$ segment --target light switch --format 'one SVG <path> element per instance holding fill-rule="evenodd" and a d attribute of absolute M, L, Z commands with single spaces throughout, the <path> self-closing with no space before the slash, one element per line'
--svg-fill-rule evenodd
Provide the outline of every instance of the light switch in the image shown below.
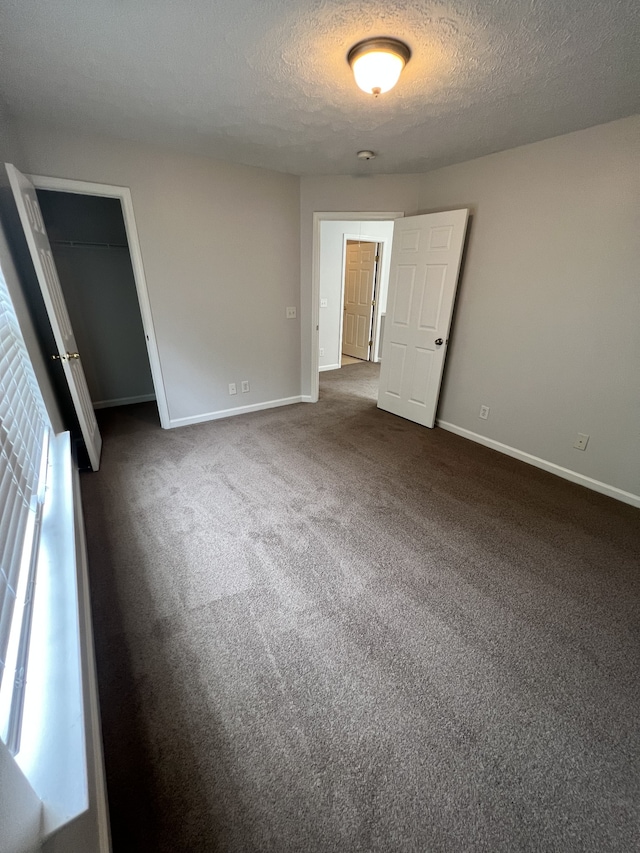
<path fill-rule="evenodd" d="M 326 298 L 322 298 L 320 301 L 320 307 L 322 308 L 326 308 L 328 304 L 328 300 Z"/>
<path fill-rule="evenodd" d="M 296 307 L 287 307 L 286 310 L 286 318 L 289 319 L 295 319 L 297 315 Z"/>

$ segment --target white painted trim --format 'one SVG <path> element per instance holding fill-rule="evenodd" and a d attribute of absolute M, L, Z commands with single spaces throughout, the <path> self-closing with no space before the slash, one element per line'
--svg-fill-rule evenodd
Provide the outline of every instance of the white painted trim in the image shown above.
<path fill-rule="evenodd" d="M 92 401 L 92 405 L 94 409 L 100 409 L 119 406 L 152 401 L 156 399 L 156 395 L 153 393 L 149 394 L 122 398 L 115 398 L 110 400 Z"/>
<path fill-rule="evenodd" d="M 283 398 L 245 406 L 216 411 L 199 415 L 182 418 L 172 419 L 169 423 L 169 427 L 173 428 L 215 420 L 221 419 L 243 414 L 255 412 L 302 402 L 310 402 L 309 398 L 304 399 L 301 395 L 292 397 Z"/>
<path fill-rule="evenodd" d="M 314 402 L 311 396 L 312 395 L 302 395 L 301 398 L 301 402 L 305 403 L 309 403 Z"/>
<path fill-rule="evenodd" d="M 29 178 L 37 189 L 49 190 L 120 199 L 121 204 L 138 298 L 146 341 L 155 393 L 162 428 L 170 427 L 170 417 L 155 330 L 150 302 L 130 189 L 125 187 L 31 174 Z"/>
<path fill-rule="evenodd" d="M 447 422 L 437 420 L 435 425 L 446 430 L 529 464 L 595 491 L 636 507 L 640 508 L 640 495 L 636 495 L 561 466 L 495 440 Z"/>
<path fill-rule="evenodd" d="M 404 216 L 404 212 L 390 212 L 341 211 L 337 212 L 313 212 L 311 307 L 310 367 L 311 373 L 310 378 L 311 402 L 317 402 L 319 395 L 319 310 L 320 288 L 320 263 L 321 221 L 376 221 L 393 220 Z"/>
<path fill-rule="evenodd" d="M 329 365 L 325 365 L 318 368 L 319 372 L 330 371 L 337 369 L 341 369 L 342 365 L 340 364 L 331 364 Z"/>
<path fill-rule="evenodd" d="M 344 326 L 344 320 L 346 280 L 347 240 L 352 238 L 347 237 L 344 232 L 341 250 L 342 254 L 341 265 L 340 294 L 340 315 L 338 337 L 338 351 L 342 357 Z M 320 263 L 320 272 L 322 267 L 322 260 Z M 319 328 L 318 333 L 319 336 Z"/>
<path fill-rule="evenodd" d="M 87 741 L 89 785 L 89 807 L 96 825 L 99 848 L 95 853 L 111 853 L 112 849 L 103 751 L 102 734 L 93 630 L 91 612 L 86 536 L 82 511 L 80 480 L 78 468 L 74 466 L 73 475 L 73 501 L 76 542 L 80 628 L 82 647 L 85 712 L 89 719 L 86 725 L 87 733 Z"/>

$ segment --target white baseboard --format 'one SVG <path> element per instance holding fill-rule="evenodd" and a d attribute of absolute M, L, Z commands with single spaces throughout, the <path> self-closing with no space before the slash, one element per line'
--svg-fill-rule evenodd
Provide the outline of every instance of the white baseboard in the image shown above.
<path fill-rule="evenodd" d="M 93 401 L 92 404 L 94 409 L 99 409 L 127 405 L 137 403 L 152 401 L 156 399 L 155 393 L 150 393 L 152 394 L 143 395 L 99 401 Z"/>
<path fill-rule="evenodd" d="M 623 490 L 530 454 L 487 437 L 450 423 L 438 420 L 437 426 L 446 430 L 529 464 L 595 491 L 636 507 L 640 507 L 640 496 Z"/>
<path fill-rule="evenodd" d="M 301 398 L 301 402 L 310 403 L 316 402 L 316 400 L 310 395 L 302 395 Z"/>
<path fill-rule="evenodd" d="M 215 420 L 268 409 L 299 403 L 303 401 L 303 396 L 297 396 L 286 398 L 278 399 L 255 404 L 211 412 L 184 418 L 171 419 L 169 423 L 169 428 L 173 428 Z"/>
<path fill-rule="evenodd" d="M 325 365 L 318 368 L 319 372 L 329 371 L 342 368 L 341 367 L 341 363 L 336 363 L 338 364 Z"/>

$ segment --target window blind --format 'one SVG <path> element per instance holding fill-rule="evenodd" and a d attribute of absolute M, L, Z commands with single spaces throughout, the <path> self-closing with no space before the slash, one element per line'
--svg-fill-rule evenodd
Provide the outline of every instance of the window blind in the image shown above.
<path fill-rule="evenodd" d="M 0 269 L 0 699 L 10 693 L 10 705 L 16 687 L 21 687 L 25 657 L 25 644 L 30 626 L 30 602 L 35 564 L 33 551 L 37 544 L 40 511 L 43 499 L 46 474 L 46 450 L 51 427 L 2 271 Z"/>

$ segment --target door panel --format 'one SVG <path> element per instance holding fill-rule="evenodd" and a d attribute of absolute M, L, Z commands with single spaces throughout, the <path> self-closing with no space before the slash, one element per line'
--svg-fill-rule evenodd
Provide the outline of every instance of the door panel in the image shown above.
<path fill-rule="evenodd" d="M 34 187 L 29 180 L 10 164 L 6 164 L 8 176 L 40 287 L 58 351 L 54 356 L 60 359 L 93 470 L 98 470 L 102 442 L 71 324 Z"/>
<path fill-rule="evenodd" d="M 447 265 L 429 265 L 426 270 L 425 285 L 422 292 L 422 296 L 419 320 L 419 328 L 428 331 L 436 331 L 442 307 L 442 301 L 444 292 L 445 278 Z"/>
<path fill-rule="evenodd" d="M 396 342 L 391 342 L 389 349 L 389 362 L 386 386 L 386 394 L 400 398 L 402 387 L 402 380 L 404 375 L 407 346 Z"/>
<path fill-rule="evenodd" d="M 377 243 L 348 240 L 346 248 L 345 277 L 345 293 L 342 350 L 344 354 L 365 360 L 369 359 L 371 327 L 376 268 Z"/>
<path fill-rule="evenodd" d="M 468 217 L 468 209 L 403 218 L 395 221 L 388 298 L 389 310 L 386 317 L 382 355 L 378 407 L 431 428 L 434 423 L 446 352 Z"/>
<path fill-rule="evenodd" d="M 369 345 L 368 343 L 370 332 L 370 324 L 367 320 L 367 316 L 358 316 L 357 321 L 356 345 L 359 347 L 368 349 Z"/>
<path fill-rule="evenodd" d="M 412 373 L 412 379 L 409 398 L 409 401 L 413 404 L 424 408 L 427 404 L 427 394 L 433 358 L 433 352 L 427 349 L 416 347 L 414 354 L 414 359 Z"/>
<path fill-rule="evenodd" d="M 398 326 L 404 326 L 408 327 L 410 319 L 410 311 L 413 299 L 414 284 L 415 276 L 415 267 L 399 266 L 397 271 L 396 284 L 396 291 L 393 300 L 392 323 Z"/>

